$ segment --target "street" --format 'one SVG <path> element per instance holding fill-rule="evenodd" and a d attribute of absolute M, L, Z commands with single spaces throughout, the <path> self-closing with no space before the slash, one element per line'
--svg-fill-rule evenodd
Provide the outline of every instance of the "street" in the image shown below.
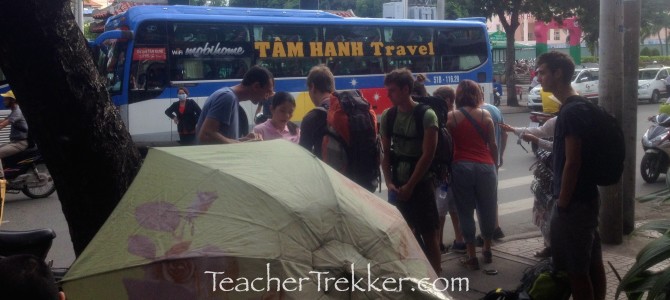
<path fill-rule="evenodd" d="M 501 228 L 508 237 L 538 230 L 531 222 L 531 213 L 533 198 L 529 187 L 533 178 L 529 168 L 535 161 L 534 155 L 526 152 L 516 144 L 516 136 L 510 135 L 504 158 L 504 166 L 500 169 L 499 188 L 499 211 Z M 49 197 L 44 199 L 32 200 L 22 194 L 14 195 L 8 193 L 2 224 L 2 230 L 27 230 L 46 227 L 55 229 L 57 235 L 47 260 L 54 260 L 54 267 L 67 267 L 73 262 L 74 256 L 66 223 L 56 193 Z M 658 109 L 658 104 L 645 104 L 638 105 L 638 114 L 636 148 L 636 195 L 642 195 L 659 190 L 665 186 L 665 176 L 662 175 L 656 183 L 648 184 L 643 181 L 639 173 L 639 163 L 643 154 L 639 145 L 639 141 L 642 135 L 649 126 L 647 117 L 654 114 Z M 506 123 L 515 126 L 527 126 L 529 121 L 529 113 L 504 114 Z M 448 219 L 444 239 L 447 244 L 453 240 L 453 233 Z M 374 193 L 386 200 L 386 190 L 384 186 L 381 193 Z M 530 145 L 524 144 L 526 148 L 530 150 Z"/>

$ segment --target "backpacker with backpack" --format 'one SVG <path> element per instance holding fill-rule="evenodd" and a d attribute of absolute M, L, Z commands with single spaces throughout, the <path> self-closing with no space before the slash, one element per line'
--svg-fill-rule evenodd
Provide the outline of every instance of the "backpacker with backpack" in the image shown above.
<path fill-rule="evenodd" d="M 423 124 L 424 115 L 429 108 L 433 109 L 437 116 L 438 120 L 438 137 L 436 150 L 429 171 L 434 172 L 438 180 L 444 180 L 450 173 L 454 150 L 453 145 L 453 140 L 446 127 L 447 121 L 448 109 L 446 101 L 440 98 L 432 96 L 422 96 L 420 97 L 413 97 L 413 100 L 419 103 L 415 108 L 413 117 L 415 121 L 415 125 L 417 136 L 413 137 L 408 137 L 394 134 L 393 128 L 397 115 L 397 107 L 390 108 L 387 114 L 385 127 L 385 131 L 389 137 L 393 138 L 408 139 L 416 139 L 423 140 L 424 129 Z M 414 166 L 420 157 L 401 157 L 392 153 L 392 164 L 396 161 L 410 161 Z"/>
<path fill-rule="evenodd" d="M 595 114 L 593 123 L 597 124 L 593 130 L 589 141 L 597 151 L 592 153 L 593 155 L 587 158 L 588 171 L 597 185 L 604 186 L 615 184 L 619 181 L 623 171 L 625 155 L 625 143 L 622 129 L 617 120 L 601 107 L 586 100 L 577 100 L 566 105 L 566 108 L 573 105 L 585 105 Z"/>
<path fill-rule="evenodd" d="M 327 123 L 328 131 L 322 139 L 322 160 L 347 177 L 370 191 L 374 191 L 380 185 L 380 142 L 377 134 L 376 115 L 369 103 L 358 90 L 347 90 L 332 93 L 330 100 L 330 105 L 327 111 Z M 318 108 L 325 111 L 325 108 Z"/>

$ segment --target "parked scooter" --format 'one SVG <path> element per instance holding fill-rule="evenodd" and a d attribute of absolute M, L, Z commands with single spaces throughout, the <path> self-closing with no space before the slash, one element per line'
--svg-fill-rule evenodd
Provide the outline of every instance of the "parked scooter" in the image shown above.
<path fill-rule="evenodd" d="M 667 173 L 670 160 L 670 115 L 664 114 L 660 114 L 650 118 L 653 124 L 647 130 L 643 136 L 641 141 L 643 149 L 645 153 L 642 159 L 640 167 L 641 176 L 646 182 L 651 183 L 656 182 L 661 173 Z"/>
<path fill-rule="evenodd" d="M 56 189 L 53 180 L 39 151 L 35 146 L 20 153 L 7 157 L 3 159 L 3 168 L 7 185 L 6 191 L 9 193 L 17 193 L 22 192 L 27 196 L 34 199 L 47 197 L 53 193 Z"/>
<path fill-rule="evenodd" d="M 25 231 L 8 231 L 0 230 L 0 256 L 7 256 L 25 254 L 30 254 L 35 256 L 42 260 L 46 260 L 49 251 L 57 233 L 52 229 L 46 228 L 44 229 L 40 229 Z M 46 264 L 51 268 L 54 278 L 57 282 L 61 280 L 67 271 L 67 268 L 53 268 L 53 261 L 50 261 Z"/>
<path fill-rule="evenodd" d="M 531 111 L 530 114 L 530 122 L 528 126 L 529 127 L 537 127 L 541 126 L 548 120 L 554 117 L 555 117 L 555 115 L 547 113 Z M 531 148 L 534 154 L 539 158 L 540 158 L 540 156 L 538 152 L 538 147 L 537 143 L 531 143 Z"/>

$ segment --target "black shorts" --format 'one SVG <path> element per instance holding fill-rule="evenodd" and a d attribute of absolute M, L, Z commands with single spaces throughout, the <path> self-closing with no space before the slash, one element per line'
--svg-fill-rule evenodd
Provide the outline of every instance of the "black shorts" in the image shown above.
<path fill-rule="evenodd" d="M 584 201 L 570 204 L 567 212 L 558 213 L 555 205 L 553 209 L 550 224 L 550 231 L 551 247 L 554 265 L 556 269 L 574 273 L 588 274 L 592 263 L 602 261 L 602 254 L 600 237 L 597 229 L 599 208 L 598 201 Z"/>
<path fill-rule="evenodd" d="M 398 201 L 396 205 L 398 209 L 402 214 L 408 225 L 418 233 L 423 233 L 433 231 L 439 229 L 439 220 L 435 198 L 435 190 L 434 181 L 431 179 L 424 179 L 417 184 L 412 195 L 408 201 Z"/>

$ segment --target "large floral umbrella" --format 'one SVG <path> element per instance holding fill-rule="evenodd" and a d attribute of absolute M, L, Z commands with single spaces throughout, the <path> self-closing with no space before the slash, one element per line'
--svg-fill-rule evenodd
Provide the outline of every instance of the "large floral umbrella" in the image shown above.
<path fill-rule="evenodd" d="M 285 141 L 269 141 L 230 145 L 159 148 L 151 150 L 132 185 L 109 218 L 65 276 L 63 287 L 69 299 L 344 299 L 445 299 L 443 280 L 438 279 L 400 214 L 394 207 L 350 181 L 298 146 Z"/>

